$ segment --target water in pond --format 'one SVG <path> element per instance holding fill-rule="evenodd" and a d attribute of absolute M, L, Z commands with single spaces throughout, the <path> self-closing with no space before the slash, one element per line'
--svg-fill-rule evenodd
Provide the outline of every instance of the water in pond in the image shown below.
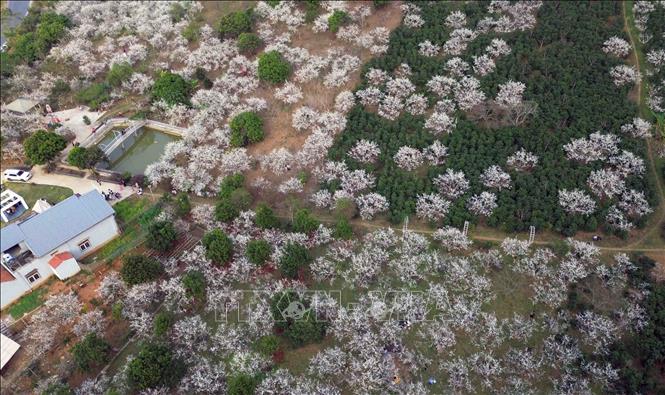
<path fill-rule="evenodd" d="M 176 136 L 149 129 L 145 129 L 143 133 L 127 152 L 126 152 L 116 161 L 111 165 L 110 169 L 120 173 L 128 172 L 134 175 L 143 174 L 148 165 L 157 161 L 164 151 L 165 146 L 169 143 L 180 139 Z"/>

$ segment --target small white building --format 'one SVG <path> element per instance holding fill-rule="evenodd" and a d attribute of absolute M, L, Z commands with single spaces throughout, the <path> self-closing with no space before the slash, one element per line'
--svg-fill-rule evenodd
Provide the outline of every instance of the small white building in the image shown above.
<path fill-rule="evenodd" d="M 33 112 L 39 110 L 39 102 L 37 101 L 25 98 L 19 98 L 8 104 L 5 108 L 10 111 L 21 115 Z"/>
<path fill-rule="evenodd" d="M 0 304 L 3 309 L 18 298 L 41 284 L 54 273 L 61 281 L 81 271 L 77 261 L 107 243 L 119 234 L 119 229 L 115 220 L 114 211 L 98 191 L 94 190 L 82 195 L 76 194 L 41 213 L 33 216 L 19 223 L 13 223 L 1 229 L 0 240 L 2 255 L 2 265 L 0 269 Z"/>
<path fill-rule="evenodd" d="M 19 217 L 23 213 L 29 209 L 24 199 L 13 191 L 8 189 L 1 192 L 0 195 L 0 216 L 4 222 L 9 222 L 9 221 Z"/>

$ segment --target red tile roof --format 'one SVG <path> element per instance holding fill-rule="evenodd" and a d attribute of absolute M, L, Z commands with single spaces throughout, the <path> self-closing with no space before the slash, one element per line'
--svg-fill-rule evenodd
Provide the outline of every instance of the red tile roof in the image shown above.
<path fill-rule="evenodd" d="M 55 269 L 56 268 L 61 264 L 66 261 L 73 258 L 72 254 L 69 252 L 64 252 L 54 255 L 48 262 L 51 267 Z"/>
<path fill-rule="evenodd" d="M 0 266 L 0 282 L 6 282 L 13 281 L 16 279 L 15 278 L 8 270 L 3 267 Z"/>

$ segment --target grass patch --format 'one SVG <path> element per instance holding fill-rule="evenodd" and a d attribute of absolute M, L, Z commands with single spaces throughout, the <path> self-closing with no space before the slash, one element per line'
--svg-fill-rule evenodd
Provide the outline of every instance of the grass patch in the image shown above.
<path fill-rule="evenodd" d="M 43 304 L 44 300 L 44 295 L 46 292 L 46 288 L 39 288 L 28 294 L 22 297 L 8 309 L 9 314 L 15 319 L 19 319 L 25 314 L 35 309 Z"/>
<path fill-rule="evenodd" d="M 151 203 L 150 203 L 149 199 L 135 196 L 130 197 L 117 203 L 113 207 L 116 213 L 116 219 L 124 224 L 130 223 L 136 219 L 147 210 Z"/>
<path fill-rule="evenodd" d="M 25 183 L 5 182 L 6 187 L 12 190 L 23 197 L 30 209 L 39 198 L 44 198 L 50 203 L 54 205 L 67 198 L 73 195 L 73 190 L 69 188 L 59 186 Z"/>

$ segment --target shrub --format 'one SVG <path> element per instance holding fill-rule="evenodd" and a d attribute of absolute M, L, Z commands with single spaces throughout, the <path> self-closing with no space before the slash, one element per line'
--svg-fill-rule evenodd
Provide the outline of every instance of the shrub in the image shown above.
<path fill-rule="evenodd" d="M 300 209 L 295 213 L 293 221 L 293 230 L 296 232 L 306 233 L 310 233 L 314 231 L 319 227 L 319 223 L 310 213 L 307 209 Z"/>
<path fill-rule="evenodd" d="M 90 333 L 81 341 L 72 347 L 71 351 L 76 364 L 82 371 L 88 371 L 94 366 L 106 362 L 110 349 L 110 345 L 102 338 L 98 337 L 96 333 Z"/>
<path fill-rule="evenodd" d="M 175 201 L 176 205 L 176 214 L 181 217 L 183 217 L 189 214 L 191 209 L 191 205 L 188 194 L 184 192 L 181 192 L 176 195 Z"/>
<path fill-rule="evenodd" d="M 328 21 L 329 30 L 334 33 L 338 31 L 340 26 L 344 24 L 348 19 L 348 15 L 346 12 L 339 10 L 335 10 L 332 15 L 329 16 Z"/>
<path fill-rule="evenodd" d="M 187 41 L 191 43 L 197 41 L 200 35 L 200 29 L 201 27 L 199 23 L 195 21 L 191 21 L 182 31 L 182 35 Z"/>
<path fill-rule="evenodd" d="M 111 310 L 111 315 L 114 320 L 118 320 L 122 319 L 123 303 L 120 301 L 113 303 Z"/>
<path fill-rule="evenodd" d="M 218 22 L 217 29 L 221 38 L 231 38 L 238 37 L 239 34 L 246 32 L 251 32 L 253 23 L 252 9 L 247 9 L 249 10 L 235 12 L 222 16 Z"/>
<path fill-rule="evenodd" d="M 146 344 L 140 350 L 137 357 L 129 362 L 127 370 L 127 380 L 130 387 L 135 390 L 145 390 L 150 388 L 165 387 L 172 387 L 179 382 L 185 372 L 185 366 L 183 362 L 175 357 L 169 347 L 165 345 L 151 344 Z"/>
<path fill-rule="evenodd" d="M 258 68 L 258 75 L 260 80 L 269 82 L 274 84 L 278 84 L 286 81 L 291 72 L 291 66 L 278 51 L 273 50 L 271 51 L 262 53 L 259 57 Z"/>
<path fill-rule="evenodd" d="M 89 125 L 91 124 L 91 121 L 87 115 L 85 115 L 82 117 L 84 124 Z"/>
<path fill-rule="evenodd" d="M 166 252 L 172 247 L 177 237 L 177 233 L 171 221 L 156 221 L 151 223 L 149 227 L 146 241 L 148 247 L 160 252 Z"/>
<path fill-rule="evenodd" d="M 248 54 L 254 54 L 259 48 L 263 42 L 257 34 L 251 33 L 241 33 L 238 38 L 238 49 L 241 53 Z"/>
<path fill-rule="evenodd" d="M 130 78 L 133 72 L 132 66 L 126 62 L 113 64 L 106 76 L 106 82 L 112 86 L 118 87 L 125 81 Z"/>
<path fill-rule="evenodd" d="M 167 311 L 161 311 L 155 315 L 154 324 L 153 322 L 154 328 L 154 334 L 159 337 L 165 335 L 175 321 L 175 317 L 171 312 Z"/>
<path fill-rule="evenodd" d="M 335 201 L 334 216 L 339 219 L 340 218 L 350 219 L 354 217 L 356 213 L 357 209 L 355 202 L 349 198 L 340 198 Z"/>
<path fill-rule="evenodd" d="M 252 201 L 252 196 L 245 188 L 240 188 L 233 191 L 230 196 L 229 199 L 234 206 L 241 211 L 247 210 L 249 208 Z"/>
<path fill-rule="evenodd" d="M 253 395 L 256 387 L 258 385 L 259 381 L 257 377 L 246 374 L 237 374 L 228 378 L 227 386 L 228 394 L 231 395 Z"/>
<path fill-rule="evenodd" d="M 305 8 L 305 22 L 307 23 L 311 23 L 318 17 L 319 13 L 319 0 L 307 0 Z"/>
<path fill-rule="evenodd" d="M 279 347 L 279 340 L 276 336 L 272 335 L 261 336 L 255 343 L 254 346 L 257 351 L 265 355 L 269 356 L 276 352 Z"/>
<path fill-rule="evenodd" d="M 236 206 L 232 203 L 230 199 L 223 199 L 219 201 L 215 207 L 215 217 L 218 221 L 225 222 L 229 222 L 236 218 L 239 214 L 239 211 Z"/>
<path fill-rule="evenodd" d="M 162 100 L 170 105 L 181 104 L 190 105 L 189 98 L 191 90 L 191 84 L 180 76 L 180 75 L 168 72 L 162 72 L 159 77 L 155 82 L 152 88 L 152 100 L 157 101 Z"/>
<path fill-rule="evenodd" d="M 169 14 L 173 23 L 177 23 L 181 21 L 186 15 L 187 11 L 181 4 L 176 2 L 177 3 L 173 3 L 169 11 Z"/>
<path fill-rule="evenodd" d="M 154 258 L 141 255 L 132 255 L 124 258 L 122 267 L 120 273 L 124 281 L 129 285 L 139 284 L 155 280 L 163 273 L 163 268 L 161 263 Z"/>
<path fill-rule="evenodd" d="M 233 118 L 230 123 L 231 132 L 230 143 L 233 146 L 237 147 L 244 146 L 250 143 L 256 143 L 264 139 L 263 123 L 262 119 L 254 112 L 243 112 Z"/>
<path fill-rule="evenodd" d="M 62 95 L 70 92 L 71 88 L 68 83 L 61 79 L 57 79 L 59 80 L 56 80 L 52 89 L 51 90 L 50 95 L 55 96 Z"/>
<path fill-rule="evenodd" d="M 204 275 L 200 271 L 192 270 L 184 274 L 182 278 L 183 287 L 185 288 L 186 295 L 200 301 L 205 299 L 206 285 L 206 281 Z"/>
<path fill-rule="evenodd" d="M 59 382 L 55 382 L 48 385 L 41 393 L 41 395 L 74 395 L 74 391 L 65 383 Z"/>
<path fill-rule="evenodd" d="M 257 206 L 255 213 L 255 224 L 259 227 L 265 229 L 275 228 L 279 226 L 279 222 L 278 218 L 274 215 L 273 211 L 266 203 L 262 203 Z"/>
<path fill-rule="evenodd" d="M 292 278 L 297 278 L 299 269 L 306 266 L 309 262 L 310 258 L 307 248 L 300 244 L 290 243 L 285 246 L 283 254 L 279 262 L 279 268 L 283 275 Z"/>
<path fill-rule="evenodd" d="M 243 187 L 244 181 L 244 177 L 240 172 L 235 174 L 229 175 L 224 178 L 220 186 L 220 191 L 218 195 L 221 198 L 230 198 L 232 192 L 239 188 Z"/>
<path fill-rule="evenodd" d="M 347 219 L 343 218 L 336 223 L 336 225 L 334 233 L 334 237 L 345 240 L 349 240 L 353 238 L 353 230 Z"/>
<path fill-rule="evenodd" d="M 209 232 L 203 237 L 202 242 L 206 251 L 206 258 L 210 259 L 214 263 L 218 264 L 218 265 L 227 263 L 231 258 L 233 254 L 233 242 L 228 236 L 219 229 L 216 229 Z"/>
<path fill-rule="evenodd" d="M 99 108 L 102 104 L 110 99 L 110 86 L 106 83 L 96 83 L 89 86 L 78 92 L 76 98 L 80 103 L 88 105 L 91 109 L 95 110 Z"/>
<path fill-rule="evenodd" d="M 266 240 L 260 239 L 258 240 L 252 240 L 247 243 L 246 250 L 246 254 L 249 261 L 258 266 L 262 266 L 266 262 L 270 256 L 271 252 L 271 246 Z"/>
<path fill-rule="evenodd" d="M 326 327 L 325 322 L 317 321 L 313 312 L 309 311 L 300 319 L 293 321 L 284 332 L 285 336 L 296 346 L 299 347 L 307 344 L 321 341 L 324 337 Z"/>
<path fill-rule="evenodd" d="M 61 136 L 55 133 L 42 130 L 38 130 L 26 139 L 23 144 L 24 150 L 27 157 L 32 163 L 40 165 L 53 160 L 66 146 L 67 144 L 66 140 Z"/>

